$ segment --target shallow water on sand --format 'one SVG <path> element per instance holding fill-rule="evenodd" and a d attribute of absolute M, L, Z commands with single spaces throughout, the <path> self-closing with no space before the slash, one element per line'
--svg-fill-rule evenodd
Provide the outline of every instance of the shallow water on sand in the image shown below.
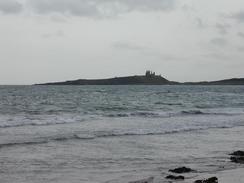
<path fill-rule="evenodd" d="M 244 140 L 244 87 L 240 86 L 55 86 L 0 86 L 0 176 L 2 182 L 23 182 L 28 183 L 57 182 L 68 182 L 73 183 L 84 182 L 125 182 L 155 176 L 155 182 L 167 181 L 163 178 L 168 174 L 168 169 L 183 165 L 187 165 L 198 170 L 198 174 L 190 174 L 186 182 L 203 173 L 212 173 L 241 166 L 230 163 L 228 159 L 228 152 L 243 148 Z"/>

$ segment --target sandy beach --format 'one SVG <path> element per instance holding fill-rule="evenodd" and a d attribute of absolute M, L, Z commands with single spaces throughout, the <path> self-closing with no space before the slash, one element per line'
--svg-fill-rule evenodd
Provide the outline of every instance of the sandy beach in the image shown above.
<path fill-rule="evenodd" d="M 186 173 L 180 174 L 168 172 L 165 164 L 161 175 L 154 174 L 154 175 L 142 177 L 144 178 L 139 180 L 146 180 L 150 177 L 154 177 L 152 183 L 160 183 L 164 182 L 167 183 L 172 182 L 193 183 L 197 180 L 204 180 L 213 177 L 217 177 L 219 183 L 244 183 L 244 164 L 240 164 L 231 162 L 229 154 L 237 150 L 242 148 L 244 143 L 244 127 L 237 127 L 239 128 L 220 129 L 213 129 L 208 131 L 207 133 L 203 131 L 199 131 L 198 142 L 199 147 L 194 147 L 198 151 L 190 153 L 190 150 L 187 154 L 185 148 L 182 152 L 182 156 L 186 157 L 192 156 L 195 160 L 191 160 L 187 158 L 175 163 L 175 165 L 168 168 L 168 170 L 179 167 L 184 166 L 193 168 L 196 172 Z M 184 176 L 186 180 L 168 180 L 164 178 L 168 175 Z M 189 138 L 187 133 L 181 134 L 179 138 L 185 139 Z"/>

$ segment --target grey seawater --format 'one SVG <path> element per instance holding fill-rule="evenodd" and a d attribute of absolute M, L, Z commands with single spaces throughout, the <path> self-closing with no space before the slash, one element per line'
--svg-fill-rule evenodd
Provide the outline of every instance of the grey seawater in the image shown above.
<path fill-rule="evenodd" d="M 193 166 L 203 172 L 211 172 L 218 171 L 223 166 L 231 168 L 233 165 L 226 164 L 226 154 L 234 148 L 237 148 L 244 144 L 243 135 L 244 117 L 244 86 L 0 86 L 0 181 L 7 183 L 21 182 L 26 183 L 34 183 L 53 182 L 70 183 L 127 182 L 150 176 L 154 176 L 158 182 L 162 182 L 169 168 L 185 164 Z"/>

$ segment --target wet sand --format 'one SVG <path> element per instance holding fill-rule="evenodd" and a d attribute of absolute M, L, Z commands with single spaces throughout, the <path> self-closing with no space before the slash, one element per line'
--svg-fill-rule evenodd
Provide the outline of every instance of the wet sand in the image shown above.
<path fill-rule="evenodd" d="M 192 153 L 199 153 L 199 159 L 197 159 L 197 155 L 195 155 L 194 160 L 190 161 L 185 159 L 185 163 L 181 161 L 178 163 L 178 165 L 176 161 L 174 167 L 171 165 L 167 169 L 163 169 L 160 175 L 154 174 L 154 178 L 153 181 L 147 183 L 167 183 L 172 182 L 193 183 L 197 180 L 202 180 L 207 179 L 211 177 L 217 177 L 219 183 L 244 183 L 244 164 L 235 163 L 231 162 L 230 157 L 231 157 L 230 153 L 239 150 L 243 150 L 244 138 L 244 127 L 234 127 L 236 128 L 216 129 L 212 129 L 207 131 L 209 132 L 204 131 L 200 132 L 195 139 L 196 142 L 198 137 L 200 141 L 197 148 L 198 151 Z M 172 168 L 177 168 L 183 166 L 184 166 L 193 168 L 196 172 L 185 173 L 181 174 L 173 173 L 169 171 Z M 164 178 L 168 175 L 184 176 L 186 180 L 168 180 Z M 145 176 L 140 179 L 137 180 L 146 180 L 151 176 Z M 181 134 L 182 139 L 186 139 L 187 134 Z M 186 150 L 182 150 L 182 155 L 186 157 Z"/>

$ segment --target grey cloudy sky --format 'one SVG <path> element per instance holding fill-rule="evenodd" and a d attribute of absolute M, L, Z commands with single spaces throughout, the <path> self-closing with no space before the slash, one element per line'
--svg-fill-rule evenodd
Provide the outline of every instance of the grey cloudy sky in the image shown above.
<path fill-rule="evenodd" d="M 166 77 L 171 80 L 184 81 L 214 80 L 235 77 L 244 77 L 243 71 L 244 67 L 244 0 L 238 0 L 109 0 L 0 0 L 0 84 L 29 84 L 52 81 L 59 81 L 82 78 L 103 78 L 139 74 L 144 74 L 146 69 L 150 69 Z"/>

